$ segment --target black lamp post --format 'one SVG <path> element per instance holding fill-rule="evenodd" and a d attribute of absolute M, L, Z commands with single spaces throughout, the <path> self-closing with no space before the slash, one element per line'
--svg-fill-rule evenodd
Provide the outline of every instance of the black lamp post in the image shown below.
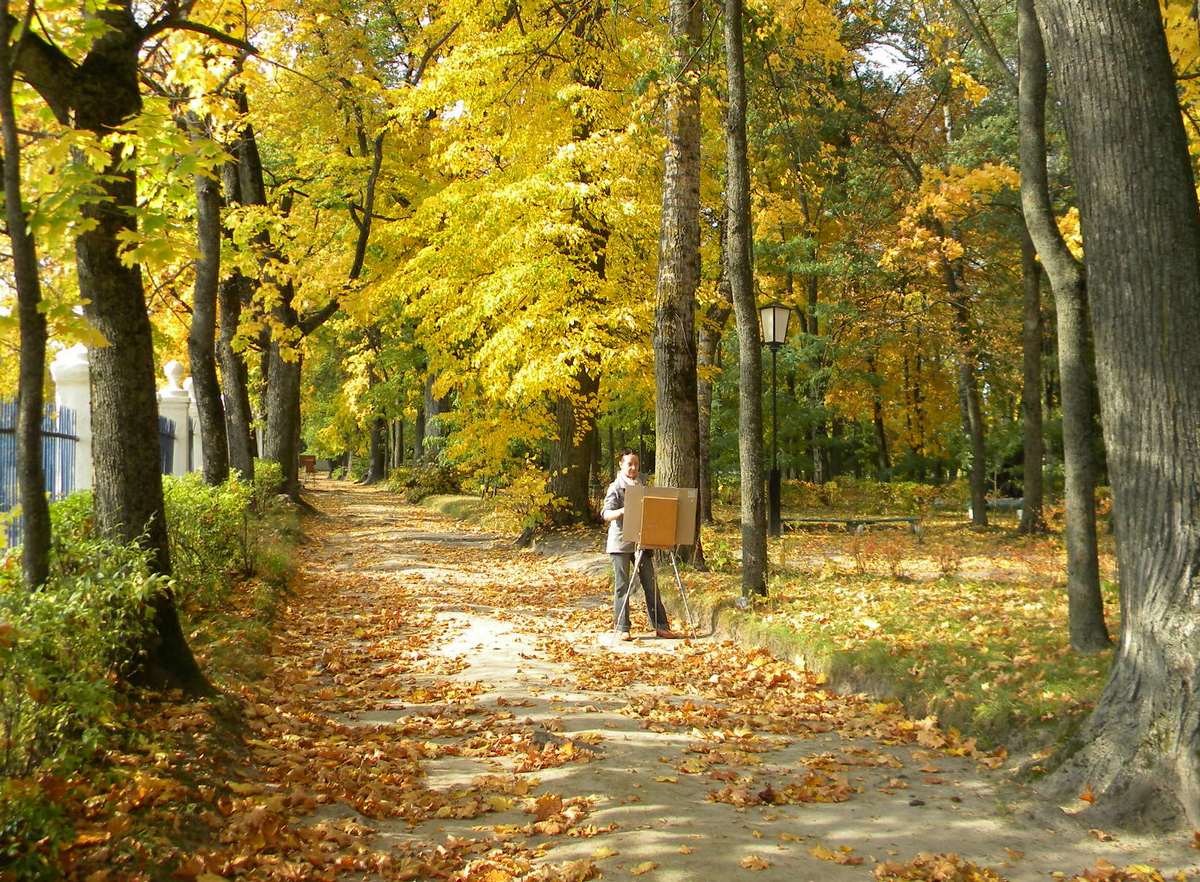
<path fill-rule="evenodd" d="M 785 342 L 790 315 L 790 308 L 778 303 L 772 303 L 760 308 L 760 329 L 763 341 L 771 350 L 772 428 L 772 444 L 771 465 L 768 487 L 768 531 L 770 536 L 777 537 L 781 536 L 781 479 L 777 461 L 777 404 L 776 381 L 776 354 L 780 346 Z"/>

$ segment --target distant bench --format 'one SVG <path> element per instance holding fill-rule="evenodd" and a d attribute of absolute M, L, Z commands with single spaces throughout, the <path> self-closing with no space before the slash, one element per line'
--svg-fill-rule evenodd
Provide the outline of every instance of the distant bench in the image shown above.
<path fill-rule="evenodd" d="M 885 517 L 863 516 L 853 516 L 851 517 L 800 517 L 783 519 L 780 524 L 785 530 L 814 529 L 843 529 L 847 532 L 862 533 L 870 526 L 904 524 L 914 533 L 919 532 L 919 516 L 895 516 Z"/>

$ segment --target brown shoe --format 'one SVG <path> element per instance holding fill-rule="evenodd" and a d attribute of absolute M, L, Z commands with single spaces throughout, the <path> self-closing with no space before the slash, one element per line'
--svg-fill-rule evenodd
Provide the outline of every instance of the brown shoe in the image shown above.
<path fill-rule="evenodd" d="M 632 640 L 632 637 L 629 631 L 617 631 L 617 639 L 622 642 L 627 642 Z"/>
<path fill-rule="evenodd" d="M 685 635 L 666 628 L 662 629 L 656 629 L 655 633 L 656 637 L 663 639 L 685 639 Z"/>

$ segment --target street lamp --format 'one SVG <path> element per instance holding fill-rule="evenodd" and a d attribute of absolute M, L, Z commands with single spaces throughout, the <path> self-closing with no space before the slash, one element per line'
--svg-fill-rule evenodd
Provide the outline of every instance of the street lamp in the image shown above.
<path fill-rule="evenodd" d="M 777 405 L 776 382 L 776 354 L 780 346 L 785 342 L 790 316 L 790 308 L 776 302 L 761 307 L 759 311 L 761 337 L 764 344 L 769 347 L 771 352 L 772 420 L 772 445 L 771 466 L 768 488 L 768 531 L 771 536 L 778 538 L 781 534 L 781 479 L 777 461 Z"/>

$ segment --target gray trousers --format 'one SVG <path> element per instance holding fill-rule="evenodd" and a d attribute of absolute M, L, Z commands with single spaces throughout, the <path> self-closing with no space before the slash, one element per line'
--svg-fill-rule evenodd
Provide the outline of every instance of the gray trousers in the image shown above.
<path fill-rule="evenodd" d="M 634 551 L 623 553 L 610 553 L 614 576 L 614 620 L 615 630 L 619 632 L 630 630 L 629 602 L 625 598 L 631 589 L 630 580 L 630 571 L 635 555 Z M 652 629 L 657 630 L 669 629 L 666 611 L 661 601 L 656 583 L 652 550 L 647 550 L 643 553 L 638 575 L 646 600 L 647 609 Z"/>

